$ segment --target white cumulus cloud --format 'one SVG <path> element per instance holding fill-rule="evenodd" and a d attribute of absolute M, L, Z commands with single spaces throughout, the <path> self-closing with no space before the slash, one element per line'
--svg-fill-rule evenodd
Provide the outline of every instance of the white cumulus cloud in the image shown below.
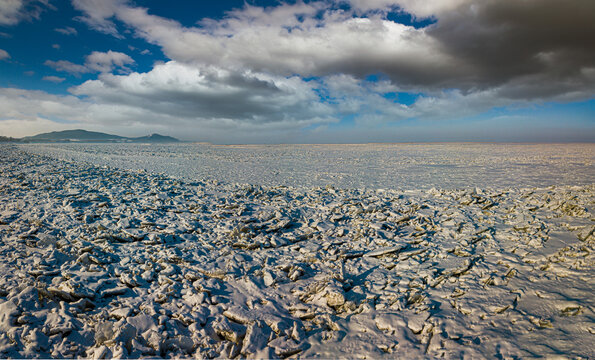
<path fill-rule="evenodd" d="M 78 33 L 78 32 L 75 28 L 71 27 L 65 27 L 63 28 L 55 28 L 54 30 L 64 35 L 77 35 Z"/>
<path fill-rule="evenodd" d="M 85 63 L 86 67 L 92 70 L 104 73 L 105 72 L 112 72 L 116 67 L 124 71 L 129 71 L 128 65 L 136 63 L 131 57 L 125 54 L 120 52 L 115 52 L 110 50 L 107 52 L 102 52 L 94 51 L 86 57 L 86 61 Z"/>
<path fill-rule="evenodd" d="M 60 83 L 66 80 L 65 78 L 54 76 L 44 76 L 42 79 L 42 80 L 56 83 Z"/>
<path fill-rule="evenodd" d="M 6 51 L 2 49 L 0 49 L 0 60 L 9 59 L 11 57 L 9 53 Z"/>
<path fill-rule="evenodd" d="M 66 72 L 75 75 L 79 75 L 83 73 L 87 73 L 91 71 L 85 66 L 81 65 L 65 60 L 60 60 L 56 61 L 50 60 L 45 60 L 44 65 L 51 67 L 58 71 L 62 72 Z"/>
<path fill-rule="evenodd" d="M 311 85 L 297 76 L 286 78 L 248 71 L 242 72 L 234 72 L 213 66 L 198 67 L 172 61 L 156 65 L 153 70 L 147 73 L 132 73 L 128 75 L 103 74 L 96 80 L 90 80 L 71 90 L 73 94 L 86 96 L 98 103 L 127 105 L 149 110 L 155 113 L 187 119 L 198 122 L 222 120 L 248 124 L 273 123 L 292 121 L 298 126 L 314 122 L 326 122 L 335 120 L 330 117 L 332 110 L 321 102 Z"/>
<path fill-rule="evenodd" d="M 108 52 L 102 52 L 94 51 L 87 56 L 84 65 L 76 64 L 66 60 L 57 60 L 59 61 L 48 60 L 44 62 L 45 65 L 53 68 L 58 71 L 65 72 L 75 75 L 79 75 L 85 73 L 99 72 L 102 73 L 111 72 L 116 70 L 122 73 L 126 73 L 130 72 L 130 68 L 127 66 L 136 63 L 131 57 L 126 54 L 109 50 Z"/>
<path fill-rule="evenodd" d="M 110 19 L 115 13 L 118 7 L 126 3 L 126 0 L 103 0 L 99 1 L 93 0 L 72 0 L 72 3 L 75 9 L 79 10 L 85 15 L 75 18 L 90 26 L 93 29 L 120 38 L 124 38 L 118 33 L 117 26 Z"/>
<path fill-rule="evenodd" d="M 24 20 L 39 19 L 41 13 L 47 8 L 54 8 L 50 5 L 48 0 L 2 0 L 0 3 L 0 25 L 9 26 L 18 24 L 20 21 Z"/>

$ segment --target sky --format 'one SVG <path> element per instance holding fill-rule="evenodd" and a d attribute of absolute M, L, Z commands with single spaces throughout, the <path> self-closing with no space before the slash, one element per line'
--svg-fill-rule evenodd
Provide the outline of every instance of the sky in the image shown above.
<path fill-rule="evenodd" d="M 147 0 L 0 0 L 0 135 L 18 137 L 68 129 L 83 129 L 127 136 L 142 136 L 156 132 L 185 140 L 218 143 L 333 143 L 474 141 L 490 142 L 594 142 L 595 130 L 595 0 L 347 0 L 312 1 L 234 0 L 225 1 Z"/>

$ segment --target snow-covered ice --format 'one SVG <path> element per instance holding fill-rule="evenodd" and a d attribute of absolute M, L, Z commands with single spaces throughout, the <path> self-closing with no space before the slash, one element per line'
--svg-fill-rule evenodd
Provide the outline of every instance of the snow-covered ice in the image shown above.
<path fill-rule="evenodd" d="M 595 322 L 595 238 L 594 145 L 533 145 L 505 148 L 501 145 L 434 145 L 410 145 L 400 158 L 390 145 L 364 145 L 310 153 L 311 164 L 303 164 L 307 147 L 258 147 L 253 160 L 235 164 L 236 153 L 212 148 L 202 163 L 212 174 L 197 171 L 197 157 L 190 152 L 197 145 L 180 145 L 172 150 L 139 145 L 60 144 L 52 145 L 0 145 L 0 357 L 77 357 L 100 358 L 143 357 L 304 358 L 545 357 L 594 358 Z M 299 157 L 293 162 L 271 161 L 269 170 L 248 166 L 296 150 Z M 328 160 L 327 173 L 319 171 L 321 157 Z M 316 174 L 330 174 L 328 178 L 307 181 Z"/>
<path fill-rule="evenodd" d="M 60 159 L 89 162 L 98 165 L 150 171 L 189 180 L 203 179 L 233 183 L 246 183 L 265 186 L 324 187 L 328 185 L 346 189 L 364 188 L 371 189 L 427 190 L 434 188 L 472 188 L 543 187 L 554 185 L 591 185 L 595 174 L 595 145 L 591 144 L 373 144 L 347 145 L 243 145 L 223 146 L 195 143 L 167 144 L 109 144 L 60 143 L 20 145 L 27 151 L 51 156 Z"/>

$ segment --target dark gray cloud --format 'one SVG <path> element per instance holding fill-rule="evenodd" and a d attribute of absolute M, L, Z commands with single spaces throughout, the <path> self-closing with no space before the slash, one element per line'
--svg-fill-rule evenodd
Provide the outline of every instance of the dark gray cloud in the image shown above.
<path fill-rule="evenodd" d="M 503 96 L 532 98 L 547 98 L 564 94 L 573 91 L 592 92 L 594 88 L 593 79 L 589 77 L 588 70 L 595 68 L 595 47 L 592 42 L 595 37 L 595 1 L 587 0 L 572 0 L 566 1 L 544 0 L 502 1 L 491 0 L 471 4 L 465 4 L 441 15 L 437 23 L 428 29 L 428 34 L 439 41 L 444 51 L 462 61 L 467 67 L 467 74 L 454 77 L 448 82 L 452 86 L 468 90 L 478 88 L 482 89 L 510 85 L 510 93 L 501 92 Z M 518 80 L 525 82 L 525 86 L 519 87 Z"/>

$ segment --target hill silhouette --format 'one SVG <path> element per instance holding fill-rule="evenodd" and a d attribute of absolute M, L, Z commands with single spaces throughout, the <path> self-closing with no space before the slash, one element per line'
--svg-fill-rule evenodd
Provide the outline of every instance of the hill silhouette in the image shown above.
<path fill-rule="evenodd" d="M 157 134 L 153 134 L 141 137 L 126 137 L 98 132 L 89 131 L 80 129 L 73 130 L 69 130 L 50 132 L 22 138 L 21 141 L 30 142 L 144 142 L 155 143 L 178 142 L 181 141 L 173 137 Z"/>

